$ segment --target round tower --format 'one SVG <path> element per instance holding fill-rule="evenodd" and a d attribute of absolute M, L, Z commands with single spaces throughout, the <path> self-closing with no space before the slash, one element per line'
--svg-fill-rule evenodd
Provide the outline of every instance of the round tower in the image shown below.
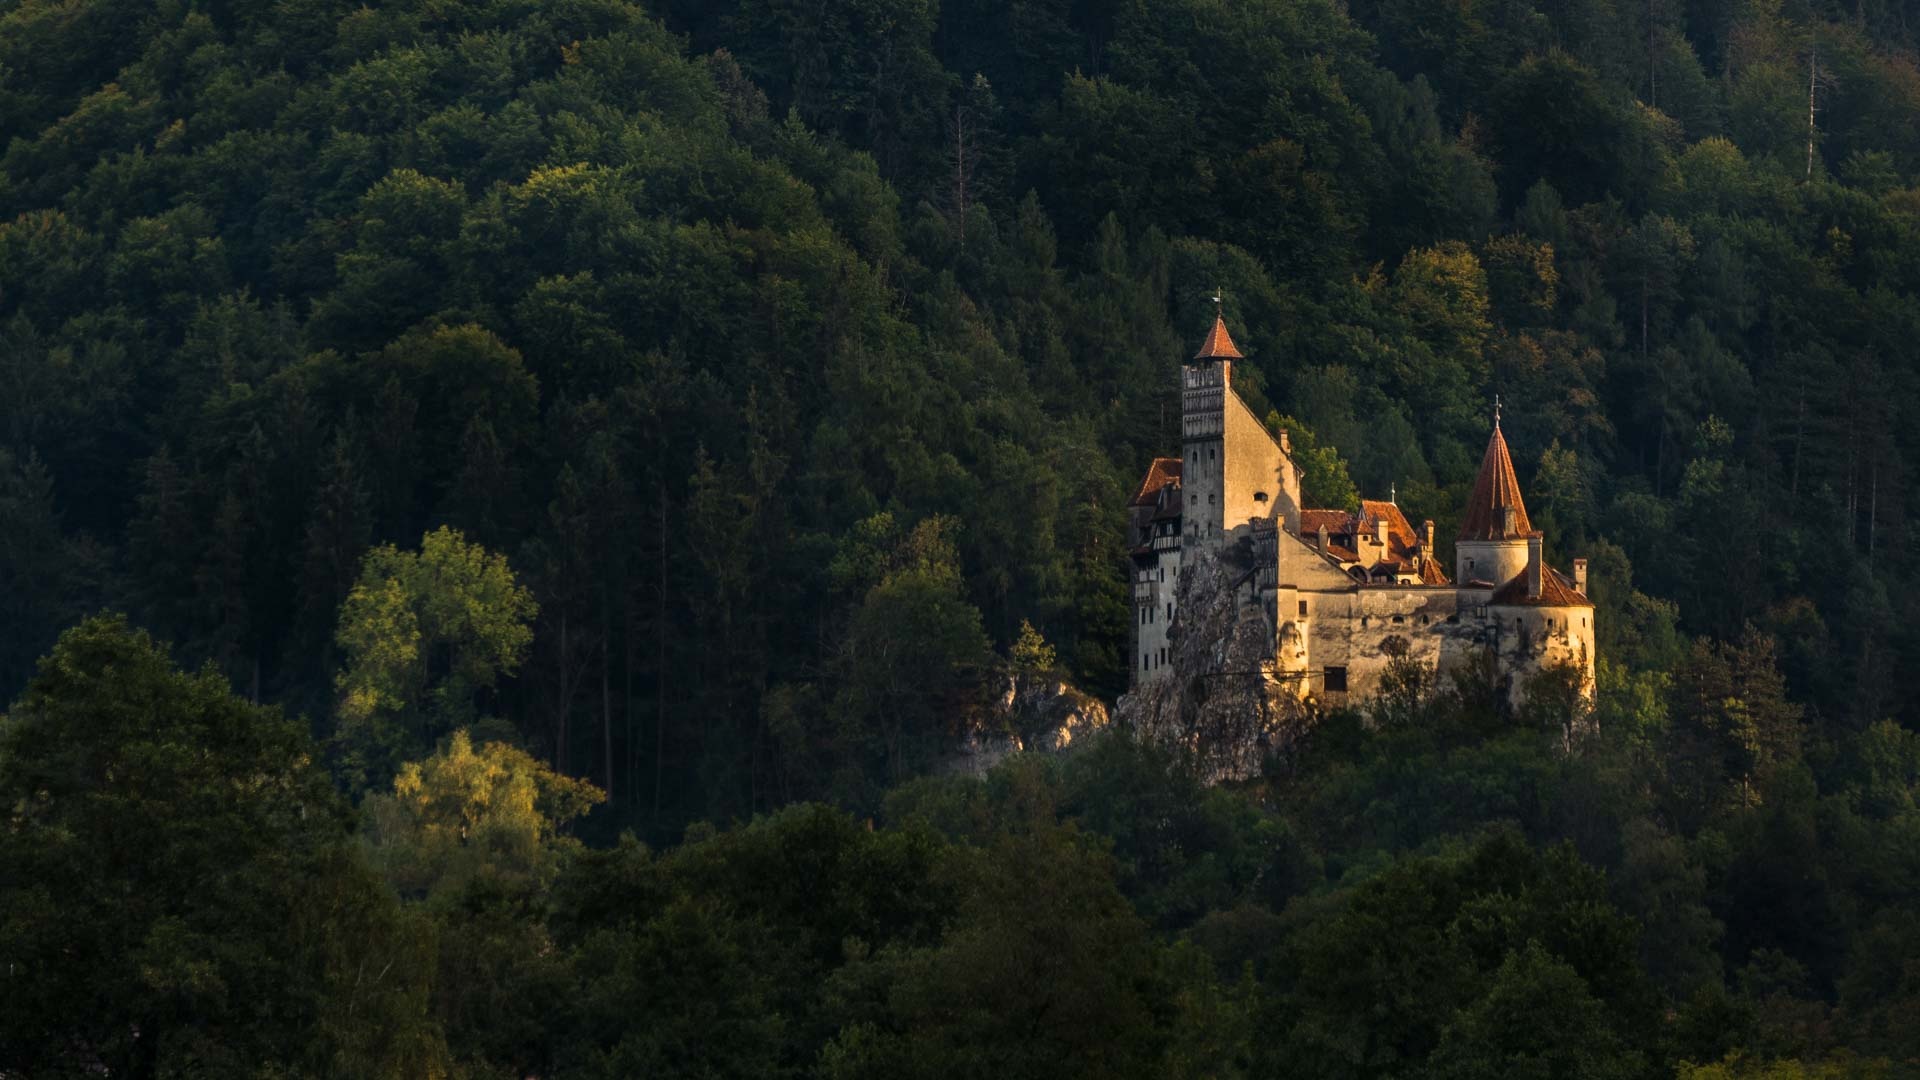
<path fill-rule="evenodd" d="M 1496 400 L 1492 431 L 1457 539 L 1455 581 L 1463 587 L 1501 587 L 1528 570 L 1530 541 L 1537 542 L 1541 534 L 1532 529 L 1500 425 L 1499 406 Z"/>

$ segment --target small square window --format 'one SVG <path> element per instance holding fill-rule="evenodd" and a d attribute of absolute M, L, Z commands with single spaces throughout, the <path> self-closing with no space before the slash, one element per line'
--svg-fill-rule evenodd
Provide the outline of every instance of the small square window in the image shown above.
<path fill-rule="evenodd" d="M 1343 666 L 1327 666 L 1324 673 L 1324 689 L 1329 692 L 1347 692 L 1347 669 Z"/>

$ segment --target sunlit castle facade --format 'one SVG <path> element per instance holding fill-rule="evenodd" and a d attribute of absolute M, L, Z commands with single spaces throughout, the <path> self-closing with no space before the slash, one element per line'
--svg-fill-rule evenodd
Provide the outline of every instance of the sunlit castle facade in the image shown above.
<path fill-rule="evenodd" d="M 1403 656 L 1439 674 L 1488 656 L 1516 701 L 1533 675 L 1549 667 L 1573 671 L 1590 696 L 1595 668 L 1593 606 L 1586 596 L 1586 560 L 1576 558 L 1570 578 L 1543 563 L 1541 533 L 1532 529 L 1495 408 L 1490 438 L 1456 541 L 1451 577 L 1438 559 L 1432 520 L 1415 529 L 1393 501 L 1363 500 L 1358 511 L 1305 508 L 1287 434 L 1272 435 L 1231 388 L 1231 364 L 1242 357 L 1219 316 L 1196 354 L 1180 371 L 1183 402 L 1181 456 L 1155 458 L 1129 506 L 1134 609 L 1131 661 L 1135 686 L 1176 672 L 1179 574 L 1200 552 L 1231 553 L 1236 603 L 1264 608 L 1273 654 L 1261 673 L 1288 692 L 1334 705 L 1372 697 L 1394 656 Z"/>

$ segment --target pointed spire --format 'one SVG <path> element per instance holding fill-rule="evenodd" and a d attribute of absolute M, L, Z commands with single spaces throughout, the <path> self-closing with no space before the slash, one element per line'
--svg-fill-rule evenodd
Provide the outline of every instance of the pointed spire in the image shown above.
<path fill-rule="evenodd" d="M 1496 397 L 1493 429 L 1467 506 L 1458 538 L 1462 540 L 1499 540 L 1524 538 L 1533 532 L 1499 421 L 1500 406 Z"/>
<path fill-rule="evenodd" d="M 1223 295 L 1216 293 L 1211 299 L 1216 303 L 1216 320 L 1194 357 L 1195 360 L 1210 359 L 1243 359 L 1242 355 L 1233 342 L 1224 321 L 1223 306 Z"/>

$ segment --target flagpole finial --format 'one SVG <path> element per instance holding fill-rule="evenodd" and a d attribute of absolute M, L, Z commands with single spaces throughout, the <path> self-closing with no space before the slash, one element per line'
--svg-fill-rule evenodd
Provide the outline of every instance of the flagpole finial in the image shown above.
<path fill-rule="evenodd" d="M 1493 426 L 1497 431 L 1500 426 L 1502 405 L 1498 394 L 1494 396 L 1493 411 Z"/>

